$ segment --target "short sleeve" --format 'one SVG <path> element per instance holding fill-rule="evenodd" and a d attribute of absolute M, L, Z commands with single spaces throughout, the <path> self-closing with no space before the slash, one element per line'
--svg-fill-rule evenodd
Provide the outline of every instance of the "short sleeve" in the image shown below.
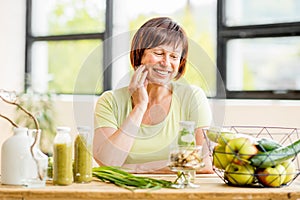
<path fill-rule="evenodd" d="M 192 87 L 193 91 L 193 93 L 190 104 L 189 109 L 190 107 L 189 116 L 189 117 L 191 121 L 195 121 L 195 128 L 202 127 L 210 126 L 210 125 L 212 121 L 212 114 L 210 105 L 206 96 L 204 92 L 201 88 L 196 87 Z"/>
<path fill-rule="evenodd" d="M 116 114 L 114 112 L 116 107 L 114 99 L 113 94 L 111 91 L 107 91 L 100 96 L 96 104 L 94 116 L 94 125 L 95 129 L 101 127 L 111 127 L 117 129 L 118 129 Z"/>

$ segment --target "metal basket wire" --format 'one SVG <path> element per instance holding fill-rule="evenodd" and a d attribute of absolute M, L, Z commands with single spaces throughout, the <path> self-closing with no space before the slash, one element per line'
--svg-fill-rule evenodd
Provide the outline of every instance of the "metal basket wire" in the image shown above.
<path fill-rule="evenodd" d="M 246 172 L 231 172 L 225 171 L 225 166 L 219 166 L 219 168 L 215 166 L 216 162 L 221 163 L 221 160 L 213 160 L 216 159 L 220 159 L 228 153 L 224 152 L 218 154 L 218 156 L 213 156 L 215 146 L 219 144 L 208 139 L 206 132 L 210 129 L 204 129 L 204 135 L 207 141 L 209 147 L 210 157 L 213 164 L 213 169 L 216 174 L 228 185 L 247 187 L 278 187 L 287 186 L 291 184 L 298 177 L 300 173 L 300 155 L 296 155 L 291 158 L 292 162 L 296 166 L 296 170 L 290 175 L 294 177 L 287 183 L 275 186 L 267 186 L 260 181 L 262 176 L 267 176 L 258 172 L 260 167 L 255 167 L 254 172 L 250 170 Z M 261 139 L 263 138 L 270 139 L 277 142 L 282 146 L 287 146 L 291 144 L 300 139 L 300 128 L 276 127 L 254 126 L 225 126 L 221 128 L 234 133 L 240 134 L 244 134 L 252 137 Z M 238 175 L 243 175 L 243 177 L 247 177 L 251 172 L 253 179 L 249 182 L 245 180 L 247 184 L 241 184 L 233 183 L 232 178 L 229 182 L 229 176 L 233 177 L 233 174 Z M 281 174 L 278 178 L 282 178 Z M 224 140 L 225 143 L 228 142 Z"/>

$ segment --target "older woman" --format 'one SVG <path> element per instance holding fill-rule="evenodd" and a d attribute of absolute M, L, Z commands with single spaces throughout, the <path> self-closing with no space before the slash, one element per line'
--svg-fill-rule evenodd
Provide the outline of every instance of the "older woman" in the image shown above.
<path fill-rule="evenodd" d="M 176 82 L 185 72 L 188 52 L 188 39 L 184 31 L 178 24 L 168 17 L 161 17 L 151 19 L 141 26 L 134 36 L 132 41 L 130 57 L 132 66 L 135 70 L 128 87 L 118 89 L 104 92 L 100 97 L 97 103 L 95 111 L 95 128 L 93 150 L 93 154 L 95 159 L 99 165 L 122 166 L 136 173 L 142 172 L 153 173 L 166 173 L 170 172 L 167 166 L 170 146 L 176 140 L 179 126 L 179 121 L 195 121 L 195 140 L 198 145 L 203 145 L 207 148 L 202 132 L 202 128 L 209 126 L 212 117 L 209 105 L 203 90 L 195 86 L 187 85 Z M 201 170 L 202 173 L 212 173 L 211 163 L 206 156 L 205 161 L 206 167 Z"/>

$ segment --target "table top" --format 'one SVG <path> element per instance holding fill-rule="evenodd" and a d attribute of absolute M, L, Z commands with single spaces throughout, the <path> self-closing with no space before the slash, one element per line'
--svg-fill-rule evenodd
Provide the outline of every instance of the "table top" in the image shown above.
<path fill-rule="evenodd" d="M 62 199 L 75 200 L 83 200 L 88 199 L 101 200 L 116 199 L 120 200 L 135 199 L 161 199 L 165 200 L 198 199 L 221 200 L 240 199 L 277 200 L 291 199 L 293 200 L 300 199 L 300 179 L 295 180 L 291 185 L 278 188 L 257 188 L 235 187 L 226 185 L 216 174 L 200 174 L 196 176 L 196 183 L 200 185 L 200 188 L 173 189 L 167 189 L 147 190 L 147 189 L 131 191 L 116 186 L 112 184 L 102 182 L 95 180 L 90 183 L 84 184 L 78 184 L 74 183 L 68 186 L 55 186 L 50 182 L 47 183 L 46 187 L 40 188 L 27 188 L 22 186 L 0 185 L 0 200 L 14 199 L 31 200 L 49 200 L 53 199 L 58 200 Z M 172 181 L 176 179 L 175 175 L 142 175 L 145 176 L 149 176 L 160 179 L 170 180 Z"/>

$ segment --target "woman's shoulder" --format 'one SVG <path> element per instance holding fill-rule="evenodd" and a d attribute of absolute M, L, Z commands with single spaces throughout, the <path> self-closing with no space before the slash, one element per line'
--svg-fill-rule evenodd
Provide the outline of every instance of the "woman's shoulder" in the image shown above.
<path fill-rule="evenodd" d="M 128 87 L 122 87 L 124 88 L 120 88 L 112 90 L 108 90 L 102 93 L 100 96 L 98 101 L 104 100 L 111 101 L 116 101 L 120 102 L 121 100 L 121 102 L 130 97 L 128 90 Z"/>
<path fill-rule="evenodd" d="M 195 85 L 182 83 L 178 82 L 174 82 L 176 83 L 173 83 L 174 92 L 179 93 L 177 94 L 188 95 L 194 95 L 196 94 L 205 95 L 204 91 L 199 87 Z"/>

